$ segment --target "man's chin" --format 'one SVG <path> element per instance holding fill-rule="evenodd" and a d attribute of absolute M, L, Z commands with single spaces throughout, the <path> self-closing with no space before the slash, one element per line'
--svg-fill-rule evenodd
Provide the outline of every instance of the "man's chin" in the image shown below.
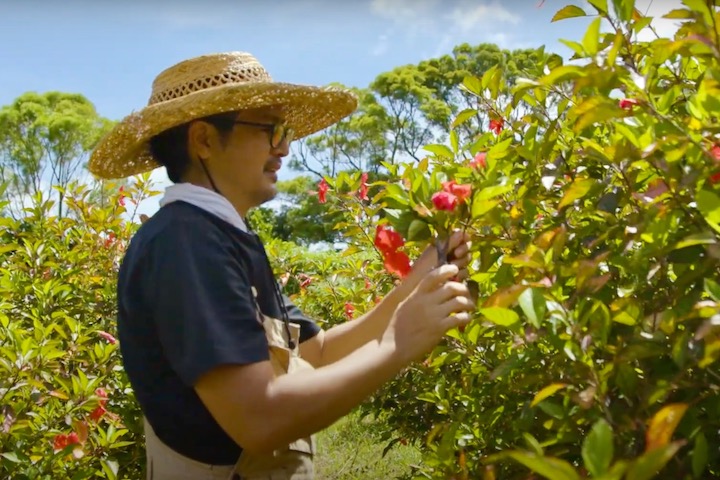
<path fill-rule="evenodd" d="M 273 189 L 268 189 L 260 199 L 259 206 L 269 202 L 273 200 L 277 197 L 278 193 L 276 189 L 272 188 Z"/>

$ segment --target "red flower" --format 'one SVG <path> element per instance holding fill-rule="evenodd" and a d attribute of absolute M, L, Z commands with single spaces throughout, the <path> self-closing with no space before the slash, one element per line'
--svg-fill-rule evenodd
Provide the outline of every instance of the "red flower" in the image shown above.
<path fill-rule="evenodd" d="M 710 151 L 714 158 L 716 162 L 716 163 L 720 163 L 720 145 L 715 145 Z"/>
<path fill-rule="evenodd" d="M 502 130 L 504 126 L 504 120 L 501 118 L 497 119 L 490 120 L 489 125 L 490 130 L 494 132 L 498 136 Z"/>
<path fill-rule="evenodd" d="M 105 406 L 107 402 L 107 398 L 108 398 L 106 391 L 102 388 L 97 388 L 95 392 L 96 395 L 102 399 L 98 402 L 101 406 Z"/>
<path fill-rule="evenodd" d="M 382 253 L 386 253 L 390 251 L 395 251 L 404 246 L 404 240 L 400 234 L 382 225 L 378 225 L 376 229 L 375 245 Z"/>
<path fill-rule="evenodd" d="M 486 156 L 487 156 L 486 152 L 478 152 L 475 156 L 473 160 L 471 160 L 470 165 L 473 168 L 485 168 L 487 167 Z"/>
<path fill-rule="evenodd" d="M 365 289 L 367 290 L 371 290 L 372 286 L 370 280 L 367 278 L 365 278 Z"/>
<path fill-rule="evenodd" d="M 78 444 L 80 443 L 77 433 L 73 432 L 67 435 L 63 434 L 59 434 L 54 437 L 53 443 L 53 447 L 55 451 L 59 451 L 71 445 Z"/>
<path fill-rule="evenodd" d="M 720 171 L 718 171 L 716 172 L 710 176 L 709 181 L 713 184 L 720 182 Z"/>
<path fill-rule="evenodd" d="M 442 188 L 444 192 L 450 193 L 457 197 L 458 201 L 462 202 L 470 197 L 472 189 L 471 185 L 467 184 L 461 184 L 459 185 L 453 180 L 442 183 Z"/>
<path fill-rule="evenodd" d="M 102 418 L 105 413 L 108 411 L 104 408 L 105 407 L 101 405 L 91 412 L 89 416 L 91 420 L 96 421 L 97 421 Z"/>
<path fill-rule="evenodd" d="M 381 252 L 386 270 L 390 273 L 396 274 L 401 278 L 407 277 L 411 269 L 410 260 L 406 254 L 398 249 L 404 246 L 404 241 L 401 235 L 394 231 L 382 225 L 378 225 L 376 229 L 376 234 L 374 242 L 377 249 Z"/>
<path fill-rule="evenodd" d="M 359 195 L 361 200 L 367 200 L 368 198 L 368 186 L 366 182 L 367 182 L 368 178 L 368 174 L 364 172 L 361 176 L 361 185 L 359 191 Z"/>
<path fill-rule="evenodd" d="M 110 248 L 117 238 L 115 233 L 114 232 L 110 232 L 104 243 L 105 248 Z"/>
<path fill-rule="evenodd" d="M 330 187 L 324 177 L 319 183 L 318 188 L 318 198 L 320 203 L 322 204 L 326 203 L 326 193 Z"/>
<path fill-rule="evenodd" d="M 120 195 L 118 201 L 121 206 L 125 206 L 125 196 L 123 192 L 124 192 L 124 186 L 121 186 L 119 189 Z"/>
<path fill-rule="evenodd" d="M 98 331 L 98 335 L 103 338 L 109 343 L 114 345 L 117 341 L 115 337 L 108 333 L 104 331 Z"/>
<path fill-rule="evenodd" d="M 348 319 L 352 319 L 355 310 L 354 306 L 350 303 L 349 302 L 345 304 L 345 314 Z"/>
<path fill-rule="evenodd" d="M 440 210 L 449 211 L 454 210 L 458 202 L 458 197 L 453 194 L 446 191 L 441 191 L 434 194 L 431 199 L 436 209 Z"/>
<path fill-rule="evenodd" d="M 638 101 L 635 99 L 624 98 L 620 100 L 619 100 L 618 104 L 621 109 L 628 110 L 632 109 L 633 106 L 638 105 Z"/>

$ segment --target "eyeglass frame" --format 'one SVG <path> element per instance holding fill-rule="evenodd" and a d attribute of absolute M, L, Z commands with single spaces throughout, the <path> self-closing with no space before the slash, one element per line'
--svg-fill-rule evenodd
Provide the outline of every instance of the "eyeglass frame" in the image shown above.
<path fill-rule="evenodd" d="M 292 141 L 295 133 L 293 129 L 288 127 L 284 122 L 278 122 L 270 124 L 246 121 L 242 120 L 233 120 L 233 124 L 236 124 L 259 127 L 269 131 L 270 133 L 269 141 L 272 148 L 278 148 L 283 143 L 286 139 L 289 145 Z M 277 144 L 272 143 L 278 129 L 281 131 L 279 140 L 278 140 Z"/>

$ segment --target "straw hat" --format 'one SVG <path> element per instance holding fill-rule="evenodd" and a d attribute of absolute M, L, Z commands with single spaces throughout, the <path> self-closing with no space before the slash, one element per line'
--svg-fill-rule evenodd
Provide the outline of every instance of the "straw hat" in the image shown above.
<path fill-rule="evenodd" d="M 330 87 L 320 87 L 274 82 L 263 66 L 251 54 L 243 52 L 231 52 L 200 56 L 181 62 L 160 73 L 153 82 L 151 95 L 146 107 L 125 117 L 99 143 L 89 159 L 89 171 L 100 178 L 122 178 L 146 172 L 161 166 L 150 154 L 148 140 L 163 131 L 194 119 L 220 113 L 267 106 L 277 106 L 281 108 L 288 126 L 295 130 L 295 139 L 307 136 L 335 123 L 354 111 L 357 105 L 356 97 L 348 91 Z"/>

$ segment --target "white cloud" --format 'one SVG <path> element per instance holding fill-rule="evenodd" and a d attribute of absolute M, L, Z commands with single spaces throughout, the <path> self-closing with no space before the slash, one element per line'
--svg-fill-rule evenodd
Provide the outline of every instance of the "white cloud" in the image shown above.
<path fill-rule="evenodd" d="M 457 6 L 446 16 L 451 22 L 454 27 L 459 28 L 462 32 L 466 32 L 480 28 L 488 28 L 488 25 L 494 25 L 498 23 L 503 23 L 515 25 L 520 22 L 520 17 L 506 9 L 498 3 L 486 4 L 482 4 L 471 6 L 464 2 Z"/>
<path fill-rule="evenodd" d="M 509 25 L 517 25 L 522 18 L 507 8 L 498 0 L 447 0 L 443 3 L 439 0 L 370 0 L 370 11 L 376 16 L 390 20 L 393 24 L 393 28 L 379 38 L 369 53 L 376 55 L 384 53 L 392 39 L 403 36 L 405 41 L 410 42 L 418 38 L 436 38 L 437 42 L 432 52 L 425 52 L 433 56 L 444 54 L 454 45 L 474 32 L 484 40 L 494 42 L 504 48 L 518 48 L 507 31 Z"/>

